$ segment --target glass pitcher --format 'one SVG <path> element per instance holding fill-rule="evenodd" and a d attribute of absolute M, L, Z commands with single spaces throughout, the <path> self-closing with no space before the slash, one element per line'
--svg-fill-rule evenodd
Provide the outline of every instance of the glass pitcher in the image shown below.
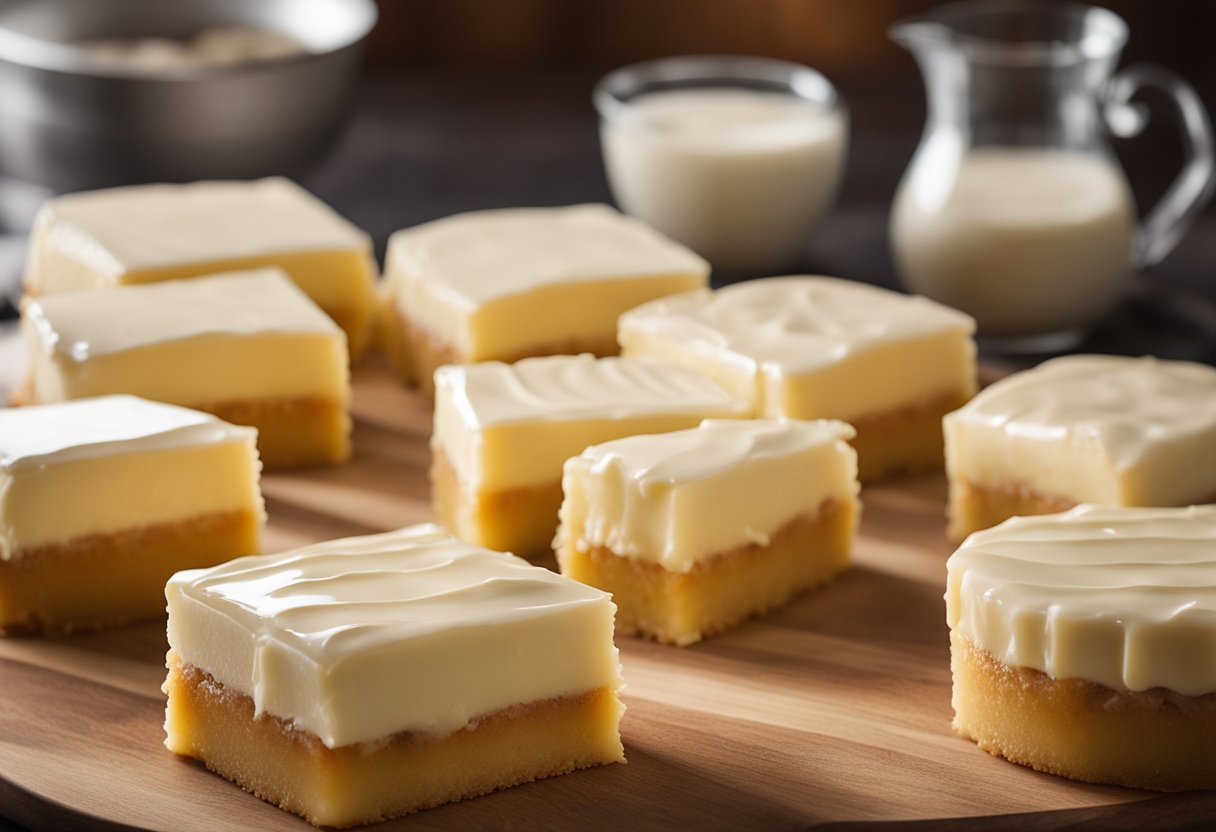
<path fill-rule="evenodd" d="M 928 118 L 922 141 L 895 195 L 889 231 L 896 263 L 907 288 L 973 314 L 981 336 L 997 351 L 1053 351 L 1071 347 L 1117 303 L 1133 270 L 1156 264 L 1171 250 L 1213 191 L 1212 127 L 1197 94 L 1184 81 L 1160 67 L 1136 66 L 1112 75 L 1128 33 L 1125 21 L 1108 10 L 1070 3 L 1023 0 L 978 0 L 941 6 L 924 17 L 896 23 L 889 35 L 917 58 L 927 88 Z M 1170 95 L 1182 129 L 1187 160 L 1179 177 L 1139 225 L 1130 189 L 1106 141 L 1107 132 L 1126 138 L 1141 132 L 1147 114 L 1131 100 L 1144 87 Z"/>

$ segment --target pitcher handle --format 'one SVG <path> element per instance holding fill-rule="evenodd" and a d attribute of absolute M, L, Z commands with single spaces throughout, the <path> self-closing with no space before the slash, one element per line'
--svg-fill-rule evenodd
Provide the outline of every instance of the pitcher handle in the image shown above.
<path fill-rule="evenodd" d="M 1173 249 L 1210 198 L 1216 185 L 1216 166 L 1214 162 L 1212 125 L 1199 96 L 1187 82 L 1173 72 L 1155 65 L 1134 65 L 1115 76 L 1107 86 L 1104 96 L 1104 116 L 1111 133 L 1124 138 L 1134 137 L 1142 131 L 1148 120 L 1147 109 L 1141 104 L 1132 104 L 1132 99 L 1143 89 L 1155 89 L 1168 95 L 1174 103 L 1173 112 L 1183 137 L 1186 160 L 1180 173 L 1140 225 L 1134 245 L 1133 258 L 1135 265 L 1142 268 L 1156 265 Z"/>

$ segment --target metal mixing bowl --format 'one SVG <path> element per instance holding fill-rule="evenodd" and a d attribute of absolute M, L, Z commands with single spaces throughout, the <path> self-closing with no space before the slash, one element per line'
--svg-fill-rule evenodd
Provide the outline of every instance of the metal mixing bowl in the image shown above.
<path fill-rule="evenodd" d="M 377 19 L 373 0 L 0 0 L 0 173 L 63 191 L 137 182 L 251 177 L 298 171 L 317 159 L 338 135 L 351 105 L 361 43 Z M 244 24 L 280 31 L 302 42 L 308 53 L 229 67 L 159 69 L 99 63 L 77 44 L 82 41 L 155 37 L 184 39 L 208 27 Z"/>

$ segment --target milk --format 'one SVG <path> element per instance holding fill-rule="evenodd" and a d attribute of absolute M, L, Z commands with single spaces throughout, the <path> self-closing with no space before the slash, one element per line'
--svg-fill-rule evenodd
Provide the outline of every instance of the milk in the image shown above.
<path fill-rule="evenodd" d="M 601 136 L 609 180 L 619 206 L 706 257 L 716 269 L 770 273 L 798 263 L 809 231 L 829 206 L 838 188 L 844 158 L 846 129 L 844 117 L 837 111 L 791 94 L 722 87 L 647 93 L 623 104 L 620 112 L 602 121 Z"/>
<path fill-rule="evenodd" d="M 1007 337 L 1052 333 L 1094 324 L 1117 303 L 1129 275 L 1135 219 L 1135 206 L 1121 171 L 1105 158 L 1055 150 L 1007 148 L 985 148 L 969 151 L 961 160 L 926 156 L 901 185 L 894 202 L 891 224 L 892 244 L 905 287 L 974 315 L 980 334 Z"/>

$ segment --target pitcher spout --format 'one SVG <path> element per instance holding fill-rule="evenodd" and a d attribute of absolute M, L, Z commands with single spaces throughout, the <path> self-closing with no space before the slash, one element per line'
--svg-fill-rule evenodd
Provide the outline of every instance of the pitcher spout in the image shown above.
<path fill-rule="evenodd" d="M 949 27 L 939 22 L 922 18 L 909 18 L 897 22 L 887 29 L 887 33 L 889 38 L 916 56 L 931 48 L 945 46 L 951 43 L 951 31 Z"/>

